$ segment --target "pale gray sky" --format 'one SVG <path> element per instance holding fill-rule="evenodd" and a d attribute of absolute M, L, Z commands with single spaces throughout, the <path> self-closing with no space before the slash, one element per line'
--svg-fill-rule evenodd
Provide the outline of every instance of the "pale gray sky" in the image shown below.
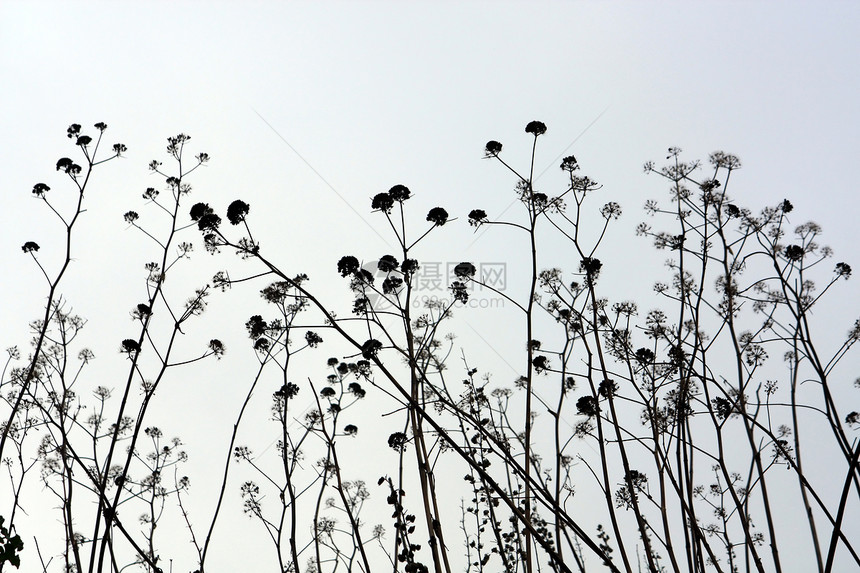
<path fill-rule="evenodd" d="M 606 250 L 637 266 L 606 270 L 620 278 L 659 262 L 637 254 L 650 251 L 647 241 L 629 242 L 645 199 L 666 197 L 662 182 L 641 172 L 645 160 L 662 161 L 668 146 L 681 146 L 690 160 L 720 149 L 737 154 L 745 164 L 734 183 L 737 202 L 755 210 L 789 197 L 799 220 L 813 219 L 821 223 L 839 261 L 857 262 L 855 169 L 860 142 L 860 2 L 540 2 L 5 2 L 0 5 L 0 62 L 3 189 L 0 195 L 0 294 L 4 301 L 2 347 L 25 343 L 27 321 L 35 316 L 43 296 L 40 279 L 19 250 L 24 241 L 37 240 L 48 263 L 59 234 L 29 191 L 37 180 L 62 189 L 53 166 L 57 158 L 74 152 L 64 134 L 69 123 L 108 123 L 107 141 L 127 144 L 126 158 L 103 167 L 91 192 L 87 215 L 94 223 L 83 233 L 68 291 L 75 309 L 91 321 L 90 336 L 114 331 L 138 296 L 147 243 L 121 220 L 125 210 L 143 211 L 139 193 L 153 184 L 145 165 L 162 157 L 166 136 L 191 133 L 193 150 L 209 152 L 213 160 L 194 179 L 194 198 L 222 209 L 236 197 L 248 201 L 264 247 L 275 248 L 300 271 L 316 268 L 322 284 L 346 251 L 371 258 L 388 248 L 368 227 L 371 196 L 401 182 L 417 195 L 411 206 L 418 222 L 430 207 L 441 205 L 461 221 L 427 258 L 518 261 L 520 256 L 489 236 L 474 240 L 465 215 L 476 206 L 497 214 L 511 202 L 513 182 L 500 166 L 481 160 L 484 143 L 491 138 L 505 143 L 507 158 L 524 165 L 530 143 L 522 128 L 536 118 L 550 127 L 540 142 L 538 165 L 551 167 L 540 181 L 548 187 L 562 184 L 555 157 L 575 153 L 587 174 L 603 184 L 604 199 L 618 201 L 626 210 Z M 234 330 L 255 302 L 234 311 L 224 302 L 222 330 Z M 833 316 L 857 315 L 857 286 L 843 286 L 844 304 Z M 200 251 L 196 258 L 207 270 L 223 267 Z M 195 285 L 212 275 L 208 270 L 198 273 Z M 101 311 L 107 301 L 114 305 L 113 315 Z M 118 261 L 109 273 L 104 261 Z M 332 292 L 347 296 L 340 283 Z"/>

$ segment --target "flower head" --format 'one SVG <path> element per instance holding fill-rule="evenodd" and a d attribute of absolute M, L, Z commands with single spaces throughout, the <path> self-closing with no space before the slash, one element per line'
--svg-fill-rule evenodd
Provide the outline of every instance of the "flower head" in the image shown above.
<path fill-rule="evenodd" d="M 635 353 L 636 359 L 645 364 L 649 364 L 653 362 L 655 358 L 654 352 L 647 348 L 642 347 L 638 349 Z"/>
<path fill-rule="evenodd" d="M 600 211 L 602 216 L 607 220 L 613 219 L 617 219 L 621 216 L 622 212 L 621 206 L 616 202 L 609 202 L 602 207 Z"/>
<path fill-rule="evenodd" d="M 470 212 L 468 216 L 469 218 L 469 224 L 472 226 L 479 226 L 487 221 L 487 215 L 485 211 L 480 209 L 475 209 Z"/>
<path fill-rule="evenodd" d="M 134 352 L 140 352 L 140 346 L 136 340 L 130 339 L 124 339 L 121 344 L 121 352 L 130 354 Z"/>
<path fill-rule="evenodd" d="M 62 171 L 67 174 L 74 176 L 80 173 L 82 169 L 79 165 L 75 164 L 70 158 L 65 157 L 58 160 L 56 166 L 56 171 Z"/>
<path fill-rule="evenodd" d="M 366 391 L 362 388 L 360 384 L 356 382 L 351 382 L 348 386 L 348 390 L 357 398 L 364 398 L 366 395 Z"/>
<path fill-rule="evenodd" d="M 448 212 L 444 209 L 440 207 L 435 207 L 429 211 L 426 220 L 433 223 L 437 226 L 442 226 L 447 222 L 448 218 Z"/>
<path fill-rule="evenodd" d="M 298 394 L 299 388 L 296 384 L 292 383 L 286 383 L 278 390 L 273 394 L 278 397 L 289 398 L 295 397 Z"/>
<path fill-rule="evenodd" d="M 245 220 L 250 208 L 248 204 L 240 200 L 235 200 L 228 206 L 227 213 L 228 221 L 233 225 L 237 225 Z"/>
<path fill-rule="evenodd" d="M 189 210 L 189 215 L 192 220 L 198 223 L 198 226 L 201 231 L 208 230 L 216 230 L 220 223 L 221 219 L 215 214 L 213 209 L 206 203 L 197 203 Z"/>
<path fill-rule="evenodd" d="M 189 214 L 190 218 L 194 221 L 199 221 L 202 216 L 213 211 L 209 205 L 205 203 L 197 203 L 191 207 Z"/>
<path fill-rule="evenodd" d="M 382 343 L 379 341 L 374 339 L 370 339 L 363 344 L 361 349 L 363 358 L 369 360 L 377 355 L 378 351 L 382 348 Z"/>
<path fill-rule="evenodd" d="M 589 278 L 596 278 L 599 274 L 602 264 L 600 260 L 592 257 L 586 257 L 581 260 L 580 265 L 580 270 L 586 273 Z"/>
<path fill-rule="evenodd" d="M 598 391 L 601 396 L 608 398 L 613 395 L 618 390 L 618 386 L 613 380 L 605 379 L 600 383 Z"/>
<path fill-rule="evenodd" d="M 353 308 L 352 312 L 359 316 L 366 314 L 371 306 L 370 300 L 365 296 L 357 296 L 353 303 Z"/>
<path fill-rule="evenodd" d="M 486 158 L 498 156 L 498 155 L 502 150 L 503 146 L 500 142 L 493 140 L 486 142 L 484 152 Z"/>
<path fill-rule="evenodd" d="M 465 284 L 459 281 L 453 281 L 450 287 L 452 293 L 455 301 L 465 304 L 468 302 L 469 294 Z"/>
<path fill-rule="evenodd" d="M 353 256 L 343 256 L 337 264 L 337 269 L 341 276 L 345 277 L 356 272 L 360 268 L 359 262 L 357 258 Z"/>
<path fill-rule="evenodd" d="M 316 348 L 319 344 L 323 342 L 323 338 L 316 333 L 312 331 L 307 331 L 305 335 L 305 339 L 308 345 L 312 348 Z"/>
<path fill-rule="evenodd" d="M 260 315 L 254 315 L 246 322 L 245 326 L 249 334 L 249 338 L 258 338 L 264 334 L 268 328 L 268 324 L 264 321 Z"/>
<path fill-rule="evenodd" d="M 198 228 L 202 231 L 215 231 L 220 225 L 221 219 L 207 203 L 198 203 L 191 207 L 189 214 L 192 220 L 198 222 Z"/>
<path fill-rule="evenodd" d="M 599 406 L 596 397 L 586 395 L 579 398 L 576 405 L 578 414 L 590 417 L 596 416 L 599 412 Z"/>
<path fill-rule="evenodd" d="M 400 184 L 394 186 L 390 189 L 388 193 L 392 200 L 397 201 L 401 203 L 411 197 L 411 193 L 409 189 L 405 186 Z"/>
<path fill-rule="evenodd" d="M 549 369 L 550 365 L 548 359 L 545 355 L 538 355 L 532 360 L 532 364 L 534 367 L 537 373 L 541 373 Z"/>
<path fill-rule="evenodd" d="M 406 436 L 403 432 L 395 432 L 390 435 L 388 439 L 388 445 L 396 451 L 401 452 L 405 451 L 406 445 L 408 440 Z"/>
<path fill-rule="evenodd" d="M 324 398 L 330 398 L 335 396 L 336 392 L 333 388 L 329 387 L 323 387 L 320 392 L 320 396 Z"/>
<path fill-rule="evenodd" d="M 720 180 L 714 179 L 708 179 L 700 184 L 699 187 L 704 193 L 711 193 L 716 189 L 720 188 L 721 184 Z"/>
<path fill-rule="evenodd" d="M 792 261 L 798 261 L 802 259 L 804 254 L 804 251 L 802 247 L 798 245 L 790 245 L 785 248 L 784 253 L 786 258 Z"/>
<path fill-rule="evenodd" d="M 221 219 L 218 215 L 214 213 L 208 213 L 201 217 L 198 223 L 198 228 L 202 231 L 213 231 L 217 230 L 221 223 Z"/>
<path fill-rule="evenodd" d="M 50 187 L 43 183 L 38 183 L 34 185 L 32 192 L 34 195 L 40 198 L 44 197 L 45 192 L 49 191 Z"/>
<path fill-rule="evenodd" d="M 729 170 L 741 168 L 741 163 L 738 157 L 721 151 L 718 151 L 711 154 L 709 159 L 711 164 L 715 167 L 729 169 Z"/>
<path fill-rule="evenodd" d="M 527 124 L 525 129 L 526 133 L 532 134 L 536 137 L 545 133 L 548 127 L 542 122 L 538 121 L 532 121 Z"/>
<path fill-rule="evenodd" d="M 211 339 L 208 346 L 211 352 L 219 359 L 222 357 L 226 350 L 224 344 L 220 340 L 216 339 Z"/>
<path fill-rule="evenodd" d="M 372 209 L 376 211 L 377 210 L 385 212 L 386 214 L 390 214 L 394 201 L 389 193 L 379 193 L 373 197 L 372 202 Z"/>
<path fill-rule="evenodd" d="M 394 293 L 403 285 L 403 281 L 400 277 L 394 276 L 390 276 L 383 280 L 382 287 L 384 294 L 390 294 Z"/>
<path fill-rule="evenodd" d="M 394 207 L 394 201 L 388 193 L 378 193 L 373 197 L 373 201 L 371 201 L 370 206 L 374 211 L 381 211 L 384 213 L 391 213 L 391 208 Z"/>
<path fill-rule="evenodd" d="M 401 264 L 401 272 L 407 275 L 411 274 L 415 272 L 419 269 L 419 262 L 415 259 L 405 259 Z"/>
<path fill-rule="evenodd" d="M 399 263 L 395 257 L 391 255 L 385 255 L 380 258 L 377 265 L 379 270 L 387 273 L 396 270 L 399 264 Z"/>
<path fill-rule="evenodd" d="M 572 155 L 563 158 L 560 168 L 565 171 L 572 172 L 578 170 L 579 166 L 576 157 Z"/>
<path fill-rule="evenodd" d="M 461 262 L 455 266 L 454 271 L 455 276 L 460 278 L 473 277 L 476 273 L 476 269 L 475 265 L 469 262 Z"/>

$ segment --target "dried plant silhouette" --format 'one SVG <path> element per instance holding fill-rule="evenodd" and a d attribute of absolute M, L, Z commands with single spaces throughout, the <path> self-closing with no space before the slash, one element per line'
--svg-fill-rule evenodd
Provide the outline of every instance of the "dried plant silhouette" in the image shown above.
<path fill-rule="evenodd" d="M 400 183 L 374 196 L 367 208 L 397 251 L 364 253 L 360 244 L 329 256 L 343 282 L 339 299 L 289 264 L 283 250 L 264 248 L 254 232 L 254 207 L 239 197 L 223 210 L 192 200 L 191 175 L 210 161 L 206 153 L 191 154 L 188 135 L 169 137 L 165 162 L 153 160 L 148 167 L 164 184 L 145 190 L 141 210 L 125 212 L 125 223 L 146 237 L 153 251 L 141 254 L 143 297 L 130 309 L 135 331 L 98 351 L 121 353 L 126 367 L 106 381 L 88 377 L 95 354 L 76 340 L 86 324 L 63 294 L 90 180 L 127 149 L 120 143 L 104 153 L 102 122 L 92 138 L 76 123 L 66 130 L 80 159 L 61 158 L 55 169 L 68 178 L 63 190 L 38 182 L 31 191 L 64 230 L 65 243 L 48 247 L 65 255 L 57 269 L 41 262 L 39 245 L 28 237 L 22 249 L 45 282 L 47 302 L 34 322 L 29 353 L 10 347 L 2 378 L 2 458 L 7 475 L 0 508 L 0 570 L 103 572 L 222 571 L 221 556 L 238 551 L 252 570 L 281 572 L 386 571 L 404 572 L 793 571 L 800 561 L 822 573 L 857 568 L 860 521 L 860 416 L 855 407 L 858 382 L 846 382 L 850 351 L 860 336 L 860 321 L 824 325 L 813 313 L 824 297 L 841 297 L 852 269 L 819 243 L 822 230 L 814 223 L 796 224 L 790 200 L 754 213 L 728 195 L 741 164 L 736 156 L 717 151 L 706 164 L 683 161 L 680 149 L 670 148 L 665 168 L 649 162 L 644 171 L 665 183 L 669 197 L 644 204 L 649 221 L 636 227 L 644 250 L 651 245 L 668 256 L 666 269 L 630 282 L 654 290 L 647 309 L 602 284 L 601 274 L 618 263 L 601 255 L 623 208 L 568 155 L 559 164 L 567 182 L 552 195 L 535 189 L 534 165 L 545 124 L 533 120 L 525 130 L 533 145 L 524 162 L 505 158 L 499 141 L 487 142 L 483 157 L 510 173 L 519 212 L 502 221 L 487 216 L 496 204 L 473 209 L 458 223 L 440 206 L 420 217 L 409 210 L 411 190 Z M 252 353 L 258 368 L 230 381 L 245 393 L 224 425 L 229 440 L 196 470 L 181 442 L 152 422 L 170 401 L 155 402 L 156 391 L 171 396 L 174 374 L 226 356 L 223 341 L 182 336 L 215 294 L 250 308 L 244 326 Z M 419 245 L 435 240 L 452 224 L 466 224 L 501 237 L 525 264 L 515 272 L 528 278 L 523 292 L 501 290 L 471 260 L 455 265 L 447 299 L 418 299 Z M 499 339 L 520 341 L 521 354 L 504 358 L 520 371 L 513 381 L 495 379 L 496 359 L 453 342 L 476 287 L 495 294 L 516 314 Z M 196 243 L 228 267 L 185 293 L 166 280 L 180 267 L 193 270 Z M 218 487 L 201 500 L 191 485 L 194 472 L 218 473 Z M 236 547 L 232 531 L 251 528 L 265 551 Z M 31 498 L 51 497 L 50 516 L 28 513 Z M 267 311 L 232 291 L 255 284 Z M 275 446 L 261 450 L 242 441 L 263 432 Z M 263 400 L 268 421 L 249 415 Z M 187 403 L 184 416 L 205 416 Z M 245 520 L 223 517 L 238 508 Z M 104 309 L 120 317 L 128 309 Z"/>

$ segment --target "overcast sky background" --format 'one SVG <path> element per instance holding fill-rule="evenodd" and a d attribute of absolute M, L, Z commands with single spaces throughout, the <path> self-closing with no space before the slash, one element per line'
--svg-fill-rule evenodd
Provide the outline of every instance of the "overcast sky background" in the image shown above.
<path fill-rule="evenodd" d="M 107 141 L 127 144 L 126 157 L 97 171 L 67 293 L 76 311 L 88 318 L 93 349 L 108 360 L 121 360 L 99 336 L 120 340 L 127 310 L 140 301 L 148 244 L 121 220 L 130 208 L 147 217 L 140 195 L 147 186 L 160 185 L 146 170 L 150 159 L 164 159 L 165 138 L 180 132 L 191 134 L 191 150 L 208 152 L 213 160 L 193 177 L 193 202 L 206 200 L 221 211 L 236 197 L 247 201 L 261 243 L 297 272 L 306 271 L 325 284 L 341 254 L 371 259 L 391 250 L 371 229 L 370 197 L 401 182 L 416 194 L 410 208 L 419 229 L 429 208 L 439 205 L 461 219 L 425 251 L 428 261 L 507 261 L 511 284 L 516 285 L 515 263 L 522 257 L 502 235 L 475 236 L 466 223 L 467 212 L 479 206 L 495 217 L 511 204 L 513 181 L 500 165 L 482 160 L 483 145 L 491 138 L 503 142 L 508 160 L 525 167 L 531 139 L 522 131 L 528 120 L 543 120 L 550 129 L 539 141 L 537 172 L 550 167 L 538 182 L 545 192 L 561 191 L 565 181 L 557 167 L 559 155 L 575 153 L 585 173 L 604 185 L 594 209 L 612 199 L 625 208 L 602 258 L 618 257 L 624 264 L 606 268 L 606 280 L 648 289 L 663 271 L 647 240 L 631 238 L 645 199 L 667 197 L 662 180 L 641 173 L 645 160 L 663 161 L 669 145 L 683 148 L 687 159 L 704 159 L 715 149 L 734 153 L 744 161 L 732 194 L 740 204 L 755 210 L 788 197 L 796 207 L 792 222 L 819 221 L 838 259 L 857 265 L 857 154 L 860 149 L 860 2 L 244 2 L 49 3 L 7 1 L 0 4 L 0 61 L 3 188 L 0 197 L 0 252 L 3 347 L 26 344 L 27 322 L 36 316 L 45 291 L 20 249 L 25 240 L 37 241 L 44 261 L 51 262 L 61 234 L 29 191 L 37 180 L 67 191 L 54 169 L 55 159 L 75 152 L 64 132 L 69 123 L 108 123 Z M 852 281 L 841 286 L 840 305 L 829 308 L 840 338 L 858 314 L 858 287 Z M 263 310 L 244 303 L 235 316 L 226 298 L 207 327 L 235 331 L 248 315 Z M 201 396 L 198 386 L 190 394 L 216 410 L 221 390 Z M 206 268 L 224 268 L 200 250 L 194 260 Z M 502 313 L 469 323 L 495 325 Z M 212 275 L 196 266 L 200 285 Z M 344 284 L 330 291 L 346 298 Z M 229 348 L 235 354 L 249 352 L 247 346 Z"/>

